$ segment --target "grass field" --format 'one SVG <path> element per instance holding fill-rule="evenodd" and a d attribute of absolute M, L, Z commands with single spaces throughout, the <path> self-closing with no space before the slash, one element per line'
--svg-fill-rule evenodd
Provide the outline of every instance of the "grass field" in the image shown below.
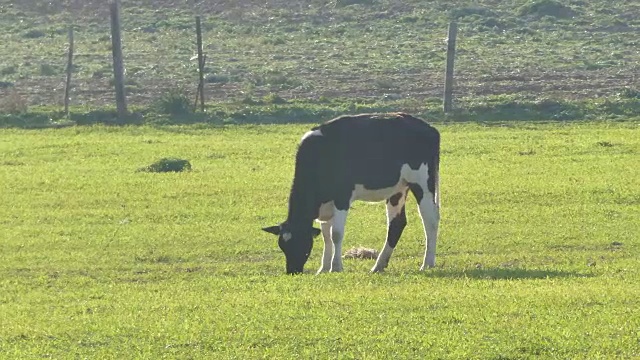
<path fill-rule="evenodd" d="M 640 358 L 640 221 L 640 107 L 638 34 L 640 30 L 640 6 L 637 1 L 468 0 L 252 0 L 232 1 L 122 0 L 123 36 L 130 118 L 114 120 L 109 28 L 106 1 L 83 0 L 19 1 L 0 0 L 0 291 L 0 359 L 55 358 L 172 359 L 325 358 L 624 359 Z M 425 243 L 414 200 L 410 199 L 408 226 L 385 274 L 369 274 L 373 260 L 345 260 L 345 273 L 315 276 L 323 247 L 318 241 L 303 276 L 284 276 L 284 258 L 273 237 L 259 230 L 285 219 L 296 144 L 309 125 L 347 112 L 408 111 L 435 121 L 442 134 L 442 221 L 436 268 L 419 273 Z M 386 220 L 383 204 L 356 203 L 347 222 L 345 247 L 382 247 Z M 455 111 L 445 115 L 440 111 L 447 26 L 454 19 L 459 25 L 456 64 Z M 194 114 L 192 108 L 196 85 L 194 13 L 203 16 L 207 112 Z M 60 112 L 66 56 L 67 28 L 74 26 L 76 46 L 70 119 Z M 194 167 L 189 173 L 156 174 L 136 171 L 163 157 L 185 157 Z M 21 128 L 84 125 L 117 122 L 143 126 L 75 126 L 59 129 L 26 130 Z"/>
<path fill-rule="evenodd" d="M 284 275 L 284 259 L 273 238 L 259 229 L 284 219 L 296 143 L 308 126 L 297 125 L 153 127 L 79 127 L 33 131 L 4 128 L 0 138 L 0 358 L 218 358 L 222 359 L 271 358 L 466 358 L 491 359 L 552 358 L 640 358 L 640 262 L 640 185 L 638 121 L 625 122 L 468 124 L 436 124 L 443 136 L 442 175 L 442 222 L 436 269 L 418 273 L 425 241 L 413 201 L 408 210 L 409 224 L 385 274 L 368 274 L 372 260 L 345 260 L 345 273 L 312 276 L 319 264 L 321 244 L 317 243 L 306 269 L 308 274 L 293 277 Z M 345 246 L 381 247 L 384 238 L 384 204 L 356 203 L 348 220 Z M 142 173 L 135 170 L 167 155 L 190 159 L 193 171 L 174 174 Z"/>

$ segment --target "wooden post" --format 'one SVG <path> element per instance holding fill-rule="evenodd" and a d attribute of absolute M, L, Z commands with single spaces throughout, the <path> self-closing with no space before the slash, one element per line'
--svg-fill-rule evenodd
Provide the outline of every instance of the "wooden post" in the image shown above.
<path fill-rule="evenodd" d="M 197 109 L 198 99 L 202 99 L 201 103 L 202 105 L 202 110 L 204 113 L 204 85 L 203 70 L 206 63 L 206 53 L 205 55 L 204 53 L 202 62 L 199 66 L 200 79 L 199 81 L 198 88 L 196 93 L 196 97 L 194 105 L 194 113 Z"/>
<path fill-rule="evenodd" d="M 448 114 L 452 109 L 453 82 L 454 78 L 454 67 L 455 51 L 457 32 L 457 23 L 452 21 L 449 25 L 448 32 L 447 61 L 446 65 L 445 78 L 444 96 L 443 103 L 443 111 Z"/>
<path fill-rule="evenodd" d="M 198 95 L 200 98 L 201 111 L 204 112 L 205 110 L 204 95 L 204 74 L 205 58 L 203 54 L 202 41 L 201 25 L 201 21 L 200 16 L 196 16 L 196 30 L 198 58 L 199 79 L 198 92 L 196 99 L 196 105 L 197 103 Z"/>
<path fill-rule="evenodd" d="M 64 97 L 64 111 L 68 119 L 69 117 L 69 103 L 71 82 L 73 66 L 74 39 L 73 26 L 70 26 L 68 34 L 69 41 L 68 60 L 66 70 L 65 94 Z"/>
<path fill-rule="evenodd" d="M 110 4 L 111 16 L 111 23 L 112 45 L 113 61 L 114 79 L 116 98 L 117 111 L 119 119 L 121 120 L 127 116 L 127 110 L 124 80 L 124 70 L 122 50 L 119 11 L 119 0 L 115 0 Z"/>

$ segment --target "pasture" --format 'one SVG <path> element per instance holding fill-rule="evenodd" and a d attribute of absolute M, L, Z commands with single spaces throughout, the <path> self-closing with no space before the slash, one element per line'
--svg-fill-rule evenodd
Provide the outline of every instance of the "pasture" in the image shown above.
<path fill-rule="evenodd" d="M 436 268 L 419 273 L 425 243 L 414 200 L 409 197 L 408 225 L 385 274 L 368 274 L 374 260 L 345 260 L 345 273 L 312 275 L 319 265 L 322 245 L 319 239 L 302 276 L 284 276 L 284 258 L 273 238 L 259 229 L 284 219 L 297 141 L 310 125 L 272 125 L 157 127 L 81 127 L 41 130 L 2 129 L 0 133 L 0 358 L 239 358 L 453 358 L 503 359 L 538 358 L 640 358 L 640 262 L 639 121 L 615 122 L 471 124 L 435 123 L 442 134 L 441 184 L 442 218 Z M 347 221 L 344 247 L 382 247 L 385 228 L 384 204 L 356 203 Z M 135 171 L 166 155 L 188 159 L 194 166 L 192 172 L 156 174 Z"/>

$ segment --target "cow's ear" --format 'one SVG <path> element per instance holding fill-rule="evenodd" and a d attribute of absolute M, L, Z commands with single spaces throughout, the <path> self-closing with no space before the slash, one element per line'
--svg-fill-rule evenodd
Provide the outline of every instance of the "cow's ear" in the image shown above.
<path fill-rule="evenodd" d="M 270 226 L 272 227 L 268 227 L 262 228 L 263 231 L 276 235 L 280 235 L 281 227 L 279 226 Z"/>
<path fill-rule="evenodd" d="M 312 228 L 312 235 L 314 238 L 321 234 L 321 230 L 316 228 Z"/>

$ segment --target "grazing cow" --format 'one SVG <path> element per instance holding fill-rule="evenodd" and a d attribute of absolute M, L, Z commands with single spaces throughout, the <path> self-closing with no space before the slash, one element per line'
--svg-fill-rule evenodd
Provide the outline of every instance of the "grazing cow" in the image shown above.
<path fill-rule="evenodd" d="M 416 197 L 427 241 L 422 269 L 434 266 L 439 217 L 439 196 L 438 192 L 440 135 L 438 131 L 421 119 L 402 113 L 387 114 L 365 114 L 338 117 L 312 129 L 303 136 L 296 153 L 295 172 L 290 194 L 287 220 L 279 225 L 262 229 L 278 236 L 278 243 L 286 258 L 286 272 L 292 274 L 301 273 L 313 247 L 313 238 L 322 233 L 324 240 L 324 251 L 319 272 L 338 272 L 343 270 L 341 253 L 346 219 L 350 204 L 356 200 L 373 202 L 386 200 L 388 224 L 386 242 L 370 272 L 379 272 L 385 269 L 406 224 L 405 201 L 409 190 Z M 313 228 L 313 222 L 316 218 L 321 223 L 321 229 Z"/>

